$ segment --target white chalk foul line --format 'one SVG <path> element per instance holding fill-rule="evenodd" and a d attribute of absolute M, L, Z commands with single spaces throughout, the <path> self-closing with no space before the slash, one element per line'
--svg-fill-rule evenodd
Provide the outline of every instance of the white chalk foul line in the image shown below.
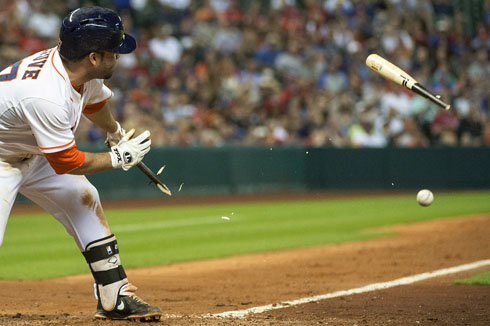
<path fill-rule="evenodd" d="M 206 316 L 211 317 L 244 317 L 251 313 L 262 313 L 267 311 L 289 307 L 302 304 L 309 303 L 332 298 L 337 297 L 363 293 L 372 291 L 385 289 L 401 285 L 405 285 L 432 278 L 446 275 L 465 271 L 485 266 L 490 265 L 490 259 L 452 267 L 401 278 L 391 281 L 372 284 L 358 288 L 338 291 L 331 293 L 320 295 L 289 301 L 241 310 L 230 311 L 209 315 Z"/>

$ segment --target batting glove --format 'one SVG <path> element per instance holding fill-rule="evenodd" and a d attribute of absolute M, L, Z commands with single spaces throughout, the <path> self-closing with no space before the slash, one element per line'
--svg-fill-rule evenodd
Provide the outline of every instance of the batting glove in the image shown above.
<path fill-rule="evenodd" d="M 143 158 L 145 154 L 149 152 L 151 143 L 150 136 L 150 132 L 147 130 L 142 133 L 138 136 L 132 139 L 131 139 L 136 130 L 132 129 L 124 135 L 117 145 L 111 147 L 111 153 L 112 164 L 114 168 L 121 168 L 125 171 L 127 171 L 132 167 L 139 163 Z"/>
<path fill-rule="evenodd" d="M 119 123 L 120 122 L 116 122 L 117 124 L 117 130 L 113 133 L 109 133 L 108 131 L 107 136 L 105 142 L 106 146 L 110 148 L 111 147 L 117 145 L 122 138 L 126 135 L 126 131 L 123 129 Z"/>

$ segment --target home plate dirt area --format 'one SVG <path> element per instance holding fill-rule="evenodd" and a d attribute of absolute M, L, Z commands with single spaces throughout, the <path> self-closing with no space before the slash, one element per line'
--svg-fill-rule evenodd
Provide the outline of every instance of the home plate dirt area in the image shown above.
<path fill-rule="evenodd" d="M 137 294 L 147 302 L 160 306 L 165 313 L 158 324 L 169 325 L 415 325 L 490 325 L 490 286 L 456 285 L 452 281 L 490 270 L 489 264 L 467 270 L 394 287 L 357 294 L 347 295 L 236 317 L 212 317 L 213 314 L 241 310 L 358 288 L 374 284 L 490 259 L 490 213 L 392 227 L 388 229 L 398 233 L 390 237 L 366 241 L 251 255 L 127 270 L 129 280 L 139 288 Z M 96 303 L 93 293 L 92 278 L 89 274 L 42 281 L 0 281 L 0 325 L 141 325 L 141 323 L 125 321 L 99 321 L 93 319 Z"/>

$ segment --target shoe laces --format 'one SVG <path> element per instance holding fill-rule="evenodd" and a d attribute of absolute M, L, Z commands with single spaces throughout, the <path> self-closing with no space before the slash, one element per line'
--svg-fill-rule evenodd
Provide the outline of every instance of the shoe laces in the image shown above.
<path fill-rule="evenodd" d="M 136 301 L 142 304 L 148 305 L 148 303 L 147 303 L 135 294 L 137 287 L 130 283 L 129 283 L 122 287 L 120 294 L 125 296 L 129 296 L 130 297 Z"/>

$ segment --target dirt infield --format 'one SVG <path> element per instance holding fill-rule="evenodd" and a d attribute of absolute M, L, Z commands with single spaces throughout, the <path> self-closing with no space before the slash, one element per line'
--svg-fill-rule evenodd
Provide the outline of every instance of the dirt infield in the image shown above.
<path fill-rule="evenodd" d="M 159 324 L 170 325 L 409 325 L 490 325 L 490 286 L 454 285 L 453 280 L 490 270 L 490 266 L 383 290 L 335 298 L 249 315 L 243 318 L 205 318 L 207 314 L 243 309 L 355 288 L 378 282 L 383 282 L 490 258 L 490 214 L 452 219 L 445 219 L 416 224 L 395 226 L 389 229 L 398 232 L 395 236 L 367 241 L 250 255 L 148 268 L 130 269 L 127 273 L 131 281 L 141 289 L 137 293 L 148 302 L 161 306 L 165 314 Z M 141 323 L 96 321 L 92 317 L 96 303 L 93 295 L 91 275 L 80 275 L 51 280 L 35 281 L 0 281 L 0 325 L 138 325 Z"/>

